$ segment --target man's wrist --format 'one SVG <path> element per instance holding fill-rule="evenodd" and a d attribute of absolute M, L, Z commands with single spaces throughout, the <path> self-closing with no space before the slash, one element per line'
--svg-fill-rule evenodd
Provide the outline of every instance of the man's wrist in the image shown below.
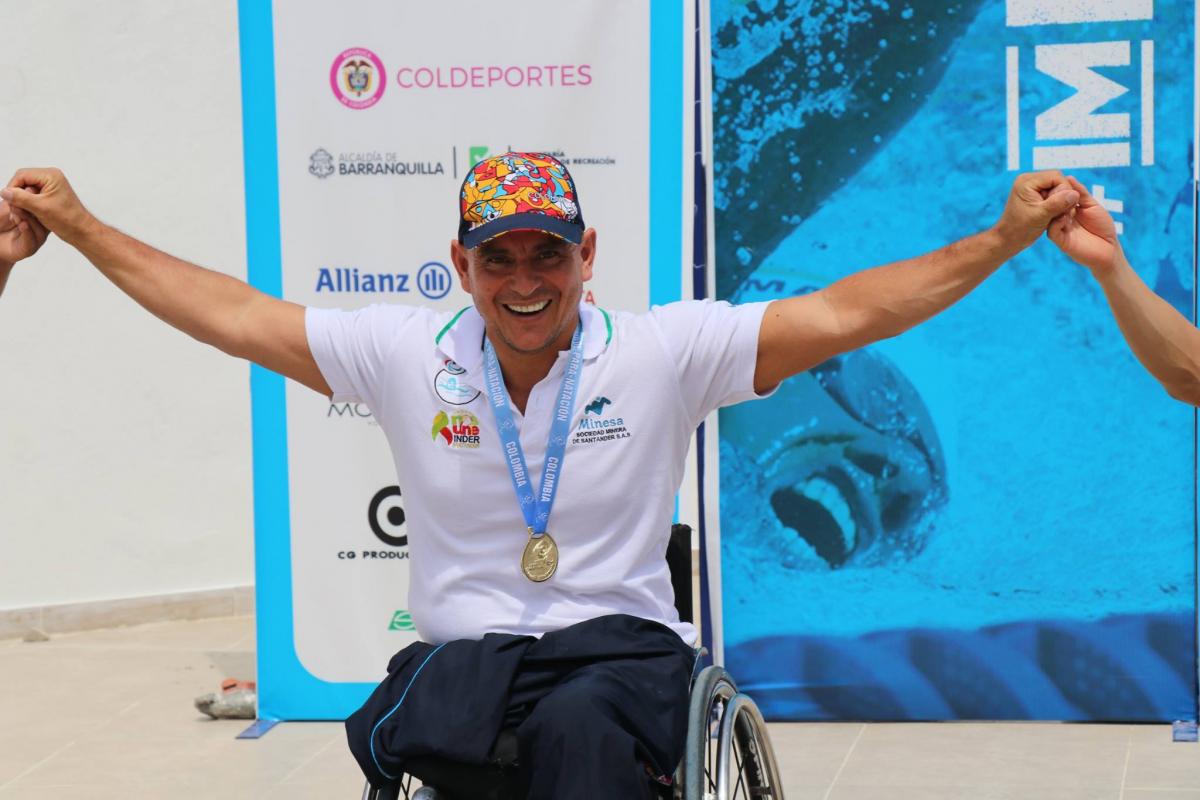
<path fill-rule="evenodd" d="M 69 228 L 63 231 L 60 237 L 66 243 L 78 249 L 83 247 L 92 239 L 100 235 L 105 226 L 95 217 L 85 211 L 80 220 Z"/>
<path fill-rule="evenodd" d="M 1097 282 L 1103 286 L 1117 279 L 1124 271 L 1132 269 L 1118 243 L 1115 255 L 1109 263 L 1097 266 L 1088 266 L 1089 270 Z"/>
<path fill-rule="evenodd" d="M 1031 244 L 1027 236 L 1022 236 L 1016 233 L 1001 220 L 981 234 L 988 249 L 998 253 L 1001 257 L 1001 261 L 1006 261 L 1019 253 Z"/>

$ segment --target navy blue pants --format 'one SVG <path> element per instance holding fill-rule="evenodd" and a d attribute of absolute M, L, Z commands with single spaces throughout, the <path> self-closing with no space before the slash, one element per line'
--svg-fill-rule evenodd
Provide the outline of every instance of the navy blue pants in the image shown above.
<path fill-rule="evenodd" d="M 465 764 L 487 764 L 500 730 L 514 730 L 517 744 L 517 776 L 524 795 L 535 800 L 543 798 L 651 798 L 649 774 L 671 775 L 682 756 L 686 735 L 689 684 L 695 652 L 672 631 L 661 624 L 624 615 L 611 615 L 590 620 L 537 638 L 490 633 L 481 640 L 459 640 L 435 647 L 421 642 L 404 649 L 391 660 L 388 676 L 346 724 L 351 750 L 373 785 L 384 786 L 406 770 L 407 761 L 433 756 Z"/>

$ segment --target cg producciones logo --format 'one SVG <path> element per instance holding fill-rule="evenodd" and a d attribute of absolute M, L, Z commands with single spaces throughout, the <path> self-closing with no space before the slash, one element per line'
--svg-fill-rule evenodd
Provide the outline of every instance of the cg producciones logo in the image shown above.
<path fill-rule="evenodd" d="M 370 501 L 367 514 L 369 525 L 374 535 L 381 541 L 394 547 L 407 547 L 406 517 L 402 504 L 400 486 L 386 486 L 377 492 Z"/>
<path fill-rule="evenodd" d="M 358 110 L 369 108 L 379 101 L 385 91 L 387 79 L 386 72 L 380 59 L 370 50 L 363 48 L 351 48 L 344 51 L 335 58 L 330 71 L 330 84 L 335 96 L 346 107 Z"/>

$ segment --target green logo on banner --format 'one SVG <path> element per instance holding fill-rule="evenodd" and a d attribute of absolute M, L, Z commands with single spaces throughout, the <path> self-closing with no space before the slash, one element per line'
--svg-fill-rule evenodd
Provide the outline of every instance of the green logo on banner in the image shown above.
<path fill-rule="evenodd" d="M 392 631 L 411 631 L 415 630 L 415 623 L 413 622 L 411 613 L 407 610 L 402 609 L 396 611 L 393 615 L 388 629 Z"/>
<path fill-rule="evenodd" d="M 469 148 L 468 168 L 489 157 L 490 153 L 488 146 L 473 146 Z"/>

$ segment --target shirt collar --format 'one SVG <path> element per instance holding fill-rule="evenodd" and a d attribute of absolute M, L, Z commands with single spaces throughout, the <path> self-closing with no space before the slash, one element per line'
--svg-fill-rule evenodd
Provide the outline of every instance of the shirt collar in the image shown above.
<path fill-rule="evenodd" d="M 453 361 L 466 371 L 469 376 L 476 376 L 482 373 L 483 357 L 482 349 L 485 325 L 483 319 L 474 306 L 467 306 L 454 314 L 435 336 L 435 345 L 442 356 Z M 583 326 L 583 356 L 585 360 L 594 359 L 606 350 L 612 338 L 613 332 L 611 314 L 589 303 L 580 302 L 579 311 Z"/>

